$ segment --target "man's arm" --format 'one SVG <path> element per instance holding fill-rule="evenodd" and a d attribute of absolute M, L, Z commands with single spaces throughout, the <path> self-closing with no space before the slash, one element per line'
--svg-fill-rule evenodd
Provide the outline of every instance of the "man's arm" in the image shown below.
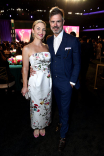
<path fill-rule="evenodd" d="M 72 85 L 75 85 L 78 79 L 80 70 L 81 60 L 80 53 L 81 55 L 80 43 L 76 37 L 75 40 L 73 42 L 73 59 L 72 57 L 73 61 L 73 69 L 71 77 L 70 82 Z"/>

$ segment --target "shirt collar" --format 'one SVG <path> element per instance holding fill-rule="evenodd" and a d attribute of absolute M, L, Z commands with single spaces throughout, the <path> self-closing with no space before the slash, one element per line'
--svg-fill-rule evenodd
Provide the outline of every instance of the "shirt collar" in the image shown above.
<path fill-rule="evenodd" d="M 60 35 L 56 36 L 54 34 L 54 39 L 58 38 L 62 39 L 64 30 L 63 30 L 58 34 Z"/>

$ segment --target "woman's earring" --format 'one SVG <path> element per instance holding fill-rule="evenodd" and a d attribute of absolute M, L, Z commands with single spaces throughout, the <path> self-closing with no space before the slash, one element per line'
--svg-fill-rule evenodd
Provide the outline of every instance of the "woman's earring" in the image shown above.
<path fill-rule="evenodd" d="M 35 37 L 34 33 L 33 32 L 32 34 L 33 40 Z"/>

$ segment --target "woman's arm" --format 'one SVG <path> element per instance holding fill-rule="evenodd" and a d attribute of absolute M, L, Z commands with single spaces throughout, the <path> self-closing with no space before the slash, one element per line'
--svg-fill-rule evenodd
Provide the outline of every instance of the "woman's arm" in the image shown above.
<path fill-rule="evenodd" d="M 27 46 L 25 46 L 22 51 L 22 58 L 23 64 L 22 71 L 23 85 L 22 91 L 23 97 L 26 93 L 27 91 L 28 93 L 27 80 L 28 76 L 29 64 L 29 56 L 28 52 L 29 54 L 29 50 Z"/>

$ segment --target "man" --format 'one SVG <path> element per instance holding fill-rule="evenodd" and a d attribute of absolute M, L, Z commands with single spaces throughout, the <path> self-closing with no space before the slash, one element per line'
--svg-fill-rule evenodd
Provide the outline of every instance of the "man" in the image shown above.
<path fill-rule="evenodd" d="M 69 108 L 71 99 L 72 89 L 74 85 L 78 90 L 79 86 L 79 82 L 78 80 L 80 68 L 80 59 L 79 42 L 77 38 L 64 32 L 63 28 L 64 22 L 64 14 L 63 10 L 57 7 L 55 7 L 51 9 L 49 15 L 49 19 L 50 27 L 54 34 L 54 35 L 50 37 L 47 41 L 51 55 L 51 70 L 53 86 L 53 90 L 56 100 L 58 106 L 59 114 L 59 120 L 58 127 L 60 130 L 60 138 L 59 143 L 58 150 L 61 151 L 63 150 L 65 146 L 66 134 L 68 131 L 68 127 L 69 127 L 68 123 L 69 115 Z"/>
<path fill-rule="evenodd" d="M 61 9 L 57 7 L 55 7 L 51 9 L 49 15 L 49 21 L 51 30 L 53 31 L 54 35 L 50 37 L 47 41 L 51 55 L 51 70 L 53 86 L 53 92 L 55 96 L 58 107 L 59 113 L 59 118 L 60 122 L 58 128 L 60 127 L 60 138 L 61 136 L 59 143 L 59 151 L 62 151 L 65 145 L 65 140 L 69 125 L 68 126 L 69 112 L 69 108 L 71 99 L 72 89 L 74 85 L 78 90 L 79 86 L 79 82 L 78 80 L 80 69 L 80 57 L 79 42 L 77 38 L 64 32 L 63 27 L 65 21 L 64 20 L 64 11 Z"/>

